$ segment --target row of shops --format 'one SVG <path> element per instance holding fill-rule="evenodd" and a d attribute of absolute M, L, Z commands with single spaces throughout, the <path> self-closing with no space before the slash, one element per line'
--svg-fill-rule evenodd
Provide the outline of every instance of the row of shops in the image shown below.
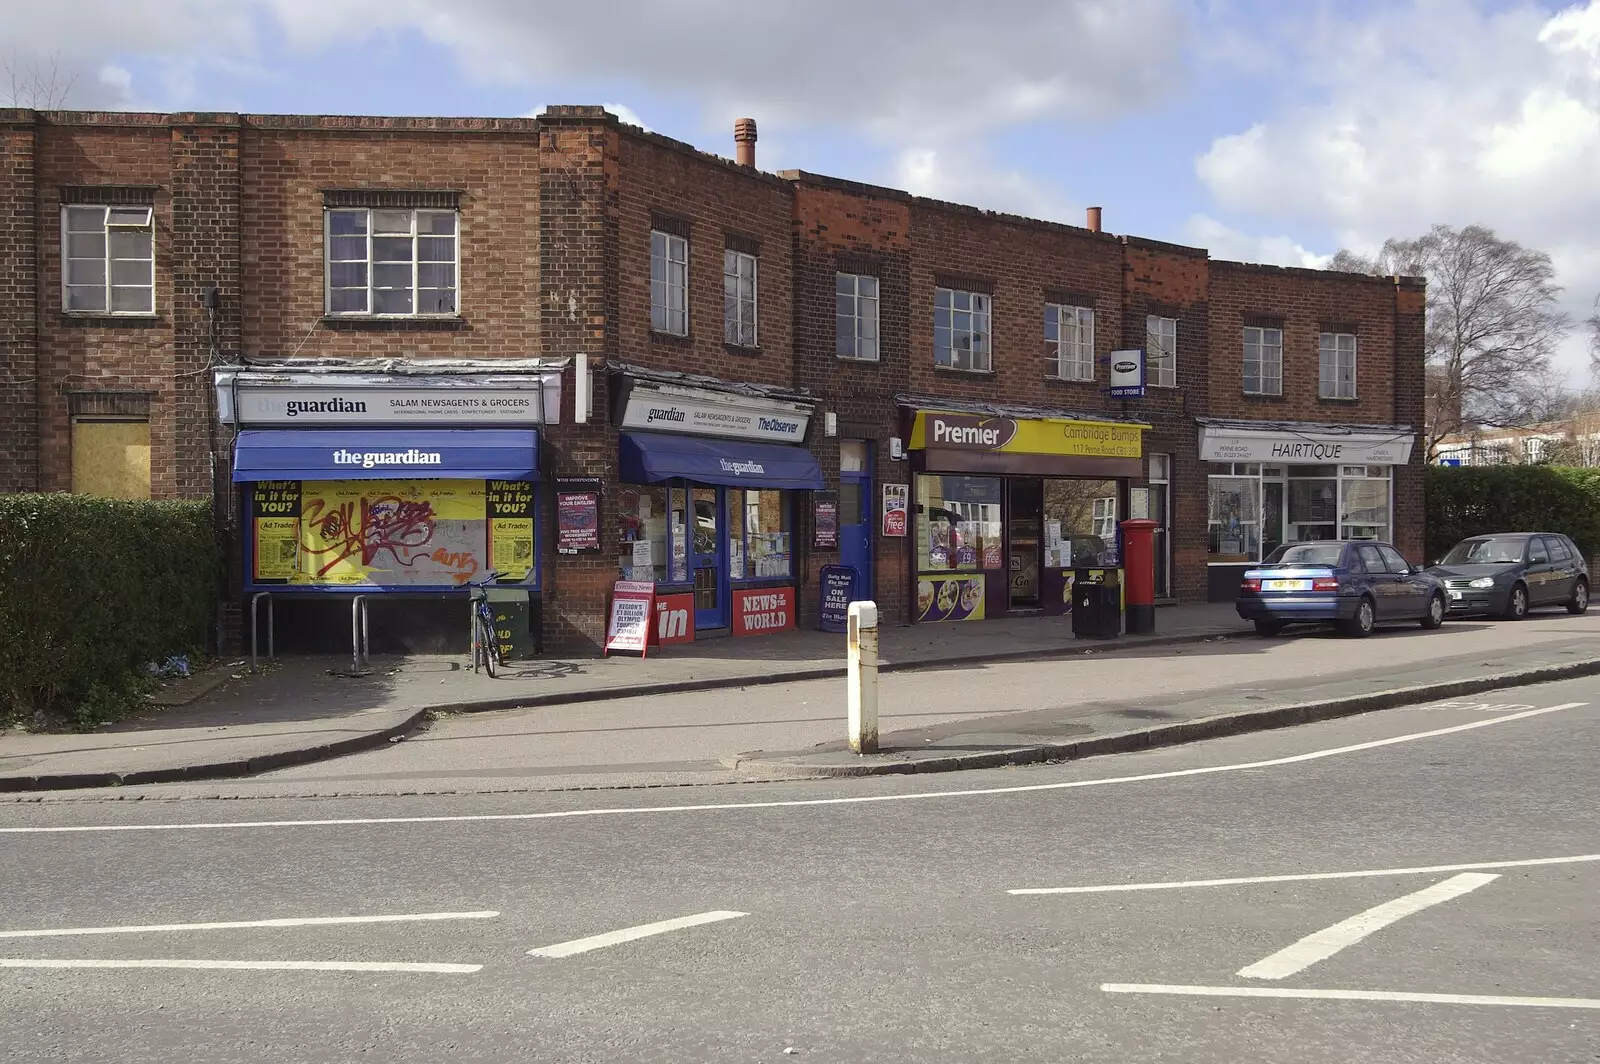
<path fill-rule="evenodd" d="M 914 623 L 960 622 L 1069 609 L 1073 573 L 1088 568 L 1114 577 L 1123 560 L 1121 522 L 1132 516 L 1157 522 L 1155 590 L 1172 595 L 1176 540 L 1195 540 L 1175 524 L 1173 454 L 1151 452 L 1148 422 L 903 395 L 896 397 L 891 439 L 843 437 L 836 417 L 805 394 L 611 364 L 592 367 L 581 357 L 569 360 L 467 361 L 297 361 L 226 367 L 215 375 L 219 415 L 236 432 L 231 470 L 239 493 L 243 590 L 285 596 L 459 596 L 465 584 L 487 577 L 536 601 L 609 581 L 653 588 L 656 643 L 724 635 L 753 636 L 796 627 L 824 563 L 847 580 L 849 598 L 880 597 L 897 588 Z M 1190 422 L 1206 477 L 1206 564 L 1211 597 L 1231 597 L 1241 569 L 1284 541 L 1394 537 L 1394 467 L 1410 461 L 1411 428 L 1204 421 Z"/>

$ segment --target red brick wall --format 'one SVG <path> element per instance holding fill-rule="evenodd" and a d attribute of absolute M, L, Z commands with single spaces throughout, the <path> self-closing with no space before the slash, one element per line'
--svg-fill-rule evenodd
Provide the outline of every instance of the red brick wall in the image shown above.
<path fill-rule="evenodd" d="M 244 203 L 241 231 L 244 354 L 248 356 L 299 356 L 529 357 L 539 354 L 538 251 L 540 180 L 537 124 L 532 120 L 353 119 L 250 116 L 243 135 L 240 182 Z M 460 190 L 460 322 L 325 321 L 323 190 L 354 188 Z"/>
<path fill-rule="evenodd" d="M 647 367 L 686 370 L 734 381 L 786 386 L 792 378 L 792 256 L 790 222 L 793 191 L 786 181 L 713 157 L 662 137 L 626 130 L 618 134 L 617 175 L 617 212 L 618 354 L 627 361 Z M 650 328 L 650 237 L 653 210 L 689 223 L 689 338 L 654 335 Z M 758 240 L 758 351 L 724 345 L 723 257 L 728 233 Z"/>
<path fill-rule="evenodd" d="M 71 435 L 68 392 L 72 390 L 151 390 L 151 491 L 156 498 L 196 494 L 192 476 L 194 451 L 204 452 L 204 439 L 179 438 L 178 395 L 184 385 L 173 357 L 175 330 L 188 316 L 175 305 L 172 155 L 166 116 L 73 114 L 42 114 L 37 128 L 35 222 L 38 257 L 37 289 L 39 489 L 47 491 L 69 490 L 71 483 Z M 61 293 L 61 189 L 68 185 L 155 185 L 156 311 L 154 318 L 128 319 L 64 314 Z M 208 485 L 200 485 L 199 494 L 209 494 Z"/>
<path fill-rule="evenodd" d="M 1229 418 L 1375 424 L 1396 422 L 1394 398 L 1394 284 L 1387 279 L 1227 262 L 1211 262 L 1210 302 L 1214 365 L 1209 394 L 1212 415 Z M 1283 395 L 1279 397 L 1244 395 L 1242 389 L 1243 348 L 1242 329 L 1249 314 L 1283 320 Z M 1319 398 L 1319 334 L 1352 327 L 1357 335 L 1356 401 Z"/>
<path fill-rule="evenodd" d="M 0 492 L 29 491 L 38 487 L 38 381 L 36 248 L 38 237 L 36 224 L 35 157 L 36 133 L 31 111 L 0 110 Z"/>

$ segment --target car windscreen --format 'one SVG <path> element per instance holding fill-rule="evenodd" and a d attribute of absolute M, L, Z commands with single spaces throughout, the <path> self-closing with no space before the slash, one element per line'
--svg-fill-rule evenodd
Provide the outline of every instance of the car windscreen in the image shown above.
<path fill-rule="evenodd" d="M 1523 559 L 1527 544 L 1527 536 L 1505 536 L 1468 540 L 1459 543 L 1446 554 L 1442 561 L 1444 565 L 1481 564 L 1498 564 L 1520 563 Z"/>
<path fill-rule="evenodd" d="M 1341 543 L 1286 544 L 1273 551 L 1266 560 L 1265 564 L 1307 566 L 1334 567 L 1338 565 L 1344 549 Z"/>

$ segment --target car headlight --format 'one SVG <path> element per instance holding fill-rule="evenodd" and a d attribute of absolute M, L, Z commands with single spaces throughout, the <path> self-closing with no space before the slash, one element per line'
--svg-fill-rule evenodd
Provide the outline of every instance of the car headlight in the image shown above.
<path fill-rule="evenodd" d="M 1468 586 L 1472 588 L 1489 588 L 1493 586 L 1495 581 L 1492 577 L 1481 577 L 1470 581 Z"/>

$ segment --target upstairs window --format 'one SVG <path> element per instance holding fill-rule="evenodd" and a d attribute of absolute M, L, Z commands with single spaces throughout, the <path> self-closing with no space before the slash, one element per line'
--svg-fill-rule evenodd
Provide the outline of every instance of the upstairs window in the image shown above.
<path fill-rule="evenodd" d="M 1319 397 L 1326 399 L 1356 399 L 1356 375 L 1357 337 L 1350 333 L 1325 333 L 1319 337 Z"/>
<path fill-rule="evenodd" d="M 1147 318 L 1147 330 L 1146 347 L 1149 385 L 1153 387 L 1177 388 L 1177 320 L 1150 314 Z"/>
<path fill-rule="evenodd" d="M 1046 303 L 1044 311 L 1045 374 L 1049 378 L 1072 381 L 1094 381 L 1094 312 L 1092 308 L 1069 305 Z"/>
<path fill-rule="evenodd" d="M 688 264 L 688 240 L 682 237 L 654 229 L 651 233 L 651 328 L 655 332 L 679 336 L 688 336 L 687 268 Z"/>
<path fill-rule="evenodd" d="M 992 368 L 991 337 L 991 297 L 986 294 L 940 287 L 936 289 L 934 321 L 934 353 L 936 366 L 975 372 L 990 372 Z"/>
<path fill-rule="evenodd" d="M 724 260 L 725 305 L 724 338 L 726 343 L 743 347 L 753 348 L 757 346 L 757 283 L 758 263 L 757 256 L 727 248 Z"/>
<path fill-rule="evenodd" d="M 151 315 L 155 314 L 154 283 L 153 209 L 149 206 L 72 205 L 63 207 L 63 309 L 70 313 L 96 313 L 118 315 Z"/>
<path fill-rule="evenodd" d="M 458 314 L 458 214 L 454 211 L 363 208 L 326 210 L 327 283 L 326 312 L 334 316 L 450 316 Z"/>
<path fill-rule="evenodd" d="M 879 280 L 873 276 L 841 272 L 836 274 L 836 354 L 840 359 L 874 362 L 879 360 Z"/>
<path fill-rule="evenodd" d="M 1247 394 L 1277 396 L 1282 394 L 1283 360 L 1283 334 L 1281 328 L 1247 327 L 1243 331 L 1243 391 Z"/>

